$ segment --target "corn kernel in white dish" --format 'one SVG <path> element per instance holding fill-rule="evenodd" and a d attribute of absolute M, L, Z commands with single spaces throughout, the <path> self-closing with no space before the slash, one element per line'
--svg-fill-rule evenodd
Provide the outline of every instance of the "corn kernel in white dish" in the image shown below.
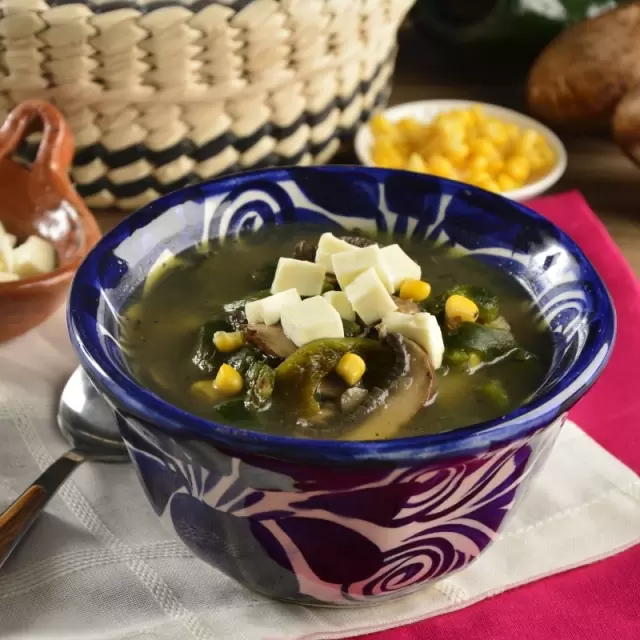
<path fill-rule="evenodd" d="M 281 320 L 282 328 L 286 336 L 298 347 L 318 339 L 329 338 L 344 338 L 344 331 L 342 321 L 338 312 L 321 295 L 306 299 L 295 305 L 285 307 L 282 311 Z"/>
<path fill-rule="evenodd" d="M 278 262 L 277 268 L 271 288 L 271 293 L 276 294 L 295 288 L 300 296 L 316 296 L 321 294 L 323 288 L 326 271 L 324 266 L 316 263 L 281 257 Z"/>
<path fill-rule="evenodd" d="M 346 287 L 345 292 L 357 315 L 368 325 L 379 320 L 397 308 L 396 304 L 391 297 L 375 269 L 371 267 L 359 275 Z"/>
<path fill-rule="evenodd" d="M 347 320 L 352 322 L 356 320 L 356 314 L 345 292 L 341 291 L 328 291 L 322 295 L 338 312 L 343 320 Z"/>
<path fill-rule="evenodd" d="M 161 253 L 150 269 L 145 281 L 143 288 L 143 295 L 149 292 L 156 283 L 173 268 L 179 265 L 180 261 L 176 259 L 175 255 L 170 250 L 166 249 L 161 252 Z"/>
<path fill-rule="evenodd" d="M 15 281 L 19 280 L 19 276 L 13 273 L 5 272 L 0 271 L 0 283 L 12 282 Z"/>
<path fill-rule="evenodd" d="M 398 312 L 393 312 L 383 317 L 382 324 L 387 331 L 400 334 L 420 345 L 428 354 L 435 369 L 441 368 L 445 349 L 443 339 L 442 332 L 435 316 L 426 312 L 409 315 Z"/>
<path fill-rule="evenodd" d="M 332 256 L 337 253 L 348 251 L 357 250 L 357 247 L 335 236 L 332 233 L 328 232 L 321 235 L 319 240 L 315 258 L 315 262 L 324 266 L 327 272 L 332 274 L 334 273 L 332 260 Z"/>
<path fill-rule="evenodd" d="M 335 275 L 342 290 L 345 290 L 348 285 L 359 275 L 370 268 L 374 269 L 388 292 L 393 294 L 393 288 L 390 274 L 383 258 L 381 248 L 377 245 L 371 245 L 354 251 L 350 251 L 334 254 L 332 258 Z"/>
<path fill-rule="evenodd" d="M 417 280 L 421 280 L 421 267 L 413 260 L 409 257 L 406 253 L 398 244 L 393 244 L 385 247 L 381 249 L 381 253 L 391 280 L 393 292 L 398 291 L 403 281 L 408 279 Z"/>
<path fill-rule="evenodd" d="M 5 231 L 4 226 L 0 222 L 0 271 L 9 273 L 13 271 L 13 247 L 16 245 L 12 241 L 13 236 L 12 236 Z"/>
<path fill-rule="evenodd" d="M 37 236 L 30 236 L 26 241 L 13 250 L 13 265 L 12 272 L 22 278 L 30 277 L 45 274 L 54 270 L 56 265 L 56 252 L 54 246 L 45 240 Z"/>

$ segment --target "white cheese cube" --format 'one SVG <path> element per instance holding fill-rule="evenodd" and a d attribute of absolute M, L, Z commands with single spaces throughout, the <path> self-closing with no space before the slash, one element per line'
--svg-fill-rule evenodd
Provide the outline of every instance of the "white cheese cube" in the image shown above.
<path fill-rule="evenodd" d="M 334 254 L 332 258 L 334 271 L 342 290 L 344 290 L 355 278 L 368 269 L 373 268 L 382 282 L 385 288 L 389 293 L 393 293 L 392 279 L 384 261 L 380 247 L 376 245 L 372 245 L 367 247 L 351 251 Z"/>
<path fill-rule="evenodd" d="M 342 319 L 354 322 L 356 319 L 356 314 L 345 292 L 341 291 L 328 291 L 323 296 L 338 312 Z"/>
<path fill-rule="evenodd" d="M 338 312 L 321 295 L 307 299 L 295 305 L 286 307 L 282 310 L 281 321 L 282 327 L 286 336 L 299 347 L 312 341 L 325 338 L 344 338 L 344 331 L 342 321 Z"/>
<path fill-rule="evenodd" d="M 328 273 L 334 273 L 332 260 L 332 256 L 337 253 L 355 250 L 359 248 L 338 238 L 331 233 L 325 233 L 320 236 L 315 258 L 315 262 L 324 266 Z"/>
<path fill-rule="evenodd" d="M 384 317 L 382 323 L 387 332 L 397 333 L 419 344 L 428 354 L 435 369 L 442 366 L 444 352 L 445 348 L 441 329 L 435 316 L 426 312 L 409 315 L 399 312 L 392 312 Z"/>
<path fill-rule="evenodd" d="M 280 321 L 282 309 L 288 306 L 294 305 L 302 301 L 296 289 L 289 289 L 289 290 L 258 300 L 250 302 L 245 305 L 245 313 L 249 324 L 253 324 L 262 323 L 268 325 L 274 325 Z"/>
<path fill-rule="evenodd" d="M 54 271 L 56 264 L 56 252 L 54 246 L 49 242 L 37 236 L 30 236 L 26 241 L 13 250 L 13 272 L 22 278 L 40 275 Z"/>
<path fill-rule="evenodd" d="M 326 271 L 324 266 L 310 262 L 298 260 L 290 258 L 280 258 L 277 267 L 273 282 L 271 288 L 271 293 L 276 294 L 295 288 L 300 296 L 315 296 L 321 294 L 324 282 Z"/>
<path fill-rule="evenodd" d="M 19 276 L 13 273 L 4 272 L 0 271 L 0 283 L 9 282 L 11 282 L 19 280 Z"/>
<path fill-rule="evenodd" d="M 291 289 L 268 297 L 263 300 L 263 312 L 264 324 L 269 325 L 277 324 L 280 320 L 282 310 L 288 306 L 292 306 L 301 302 L 301 298 L 296 289 Z"/>
<path fill-rule="evenodd" d="M 369 325 L 379 320 L 391 312 L 397 309 L 397 306 L 389 294 L 373 266 L 359 275 L 346 287 L 345 292 L 353 308 L 365 324 Z"/>
<path fill-rule="evenodd" d="M 409 279 L 421 280 L 421 267 L 407 255 L 404 251 L 398 244 L 394 244 L 381 249 L 382 256 L 391 279 L 392 289 L 392 293 L 399 290 L 404 280 Z"/>

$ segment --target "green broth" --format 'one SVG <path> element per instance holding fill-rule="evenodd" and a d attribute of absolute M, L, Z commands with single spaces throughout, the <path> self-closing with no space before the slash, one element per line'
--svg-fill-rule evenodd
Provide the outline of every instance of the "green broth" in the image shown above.
<path fill-rule="evenodd" d="M 221 244 L 213 243 L 206 252 L 192 248 L 181 255 L 182 266 L 169 270 L 143 298 L 141 288 L 133 297 L 120 334 L 132 373 L 140 383 L 168 401 L 199 416 L 259 431 L 283 435 L 301 435 L 278 411 L 261 411 L 253 420 L 235 419 L 227 413 L 224 418 L 216 407 L 190 392 L 191 385 L 206 376 L 191 360 L 199 328 L 218 314 L 224 304 L 251 294 L 264 286 L 256 282 L 253 273 L 285 256 L 292 256 L 295 244 L 302 239 L 316 242 L 323 228 L 284 225 L 265 229 L 237 240 L 227 240 Z M 551 332 L 535 323 L 529 298 L 523 288 L 506 273 L 472 258 L 455 256 L 424 241 L 419 243 L 386 236 L 374 238 L 382 244 L 398 243 L 422 267 L 422 277 L 432 285 L 431 299 L 455 285 L 466 284 L 481 286 L 499 298 L 501 315 L 507 320 L 519 345 L 535 356 L 524 361 L 514 357 L 508 357 L 473 370 L 443 366 L 436 373 L 438 391 L 437 398 L 392 436 L 402 437 L 443 432 L 499 417 L 523 404 L 541 384 L 549 367 L 552 345 Z M 507 403 L 497 402 L 493 396 L 480 390 L 496 382 L 506 390 Z M 340 437 L 339 432 L 308 430 L 303 437 Z"/>

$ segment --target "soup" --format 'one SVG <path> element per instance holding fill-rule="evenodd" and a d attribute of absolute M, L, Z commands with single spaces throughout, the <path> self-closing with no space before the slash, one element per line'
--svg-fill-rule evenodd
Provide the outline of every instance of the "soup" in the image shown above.
<path fill-rule="evenodd" d="M 176 257 L 165 251 L 125 311 L 120 338 L 133 374 L 140 383 L 186 411 L 219 422 L 266 433 L 316 439 L 375 440 L 439 433 L 498 417 L 524 404 L 542 383 L 550 362 L 552 342 L 548 328 L 540 324 L 523 288 L 507 274 L 467 256 L 458 256 L 428 243 L 354 234 L 339 236 L 311 227 L 285 225 L 267 228 L 239 239 L 195 247 Z"/>

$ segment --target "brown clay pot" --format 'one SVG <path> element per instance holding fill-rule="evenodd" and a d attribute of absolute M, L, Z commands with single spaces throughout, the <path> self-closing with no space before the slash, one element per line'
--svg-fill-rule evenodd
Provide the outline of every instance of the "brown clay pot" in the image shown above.
<path fill-rule="evenodd" d="M 68 177 L 68 171 L 74 154 L 74 143 L 71 131 L 61 114 L 53 105 L 41 101 L 33 100 L 21 103 L 11 113 L 0 130 L 0 218 L 7 231 L 23 239 L 30 235 L 38 235 L 54 244 L 58 258 L 56 270 L 48 274 L 0 284 L 0 342 L 19 336 L 40 324 L 52 314 L 66 298 L 67 290 L 75 271 L 83 259 L 100 237 L 100 231 L 96 221 L 74 189 Z M 15 158 L 15 150 L 23 139 L 38 128 L 42 128 L 42 140 L 34 163 L 29 167 Z"/>
<path fill-rule="evenodd" d="M 635 1 L 568 28 L 544 49 L 530 71 L 527 89 L 528 104 L 533 114 L 554 125 L 576 127 L 582 129 L 596 129 L 606 124 L 611 127 L 616 143 L 640 166 L 640 2 Z"/>

